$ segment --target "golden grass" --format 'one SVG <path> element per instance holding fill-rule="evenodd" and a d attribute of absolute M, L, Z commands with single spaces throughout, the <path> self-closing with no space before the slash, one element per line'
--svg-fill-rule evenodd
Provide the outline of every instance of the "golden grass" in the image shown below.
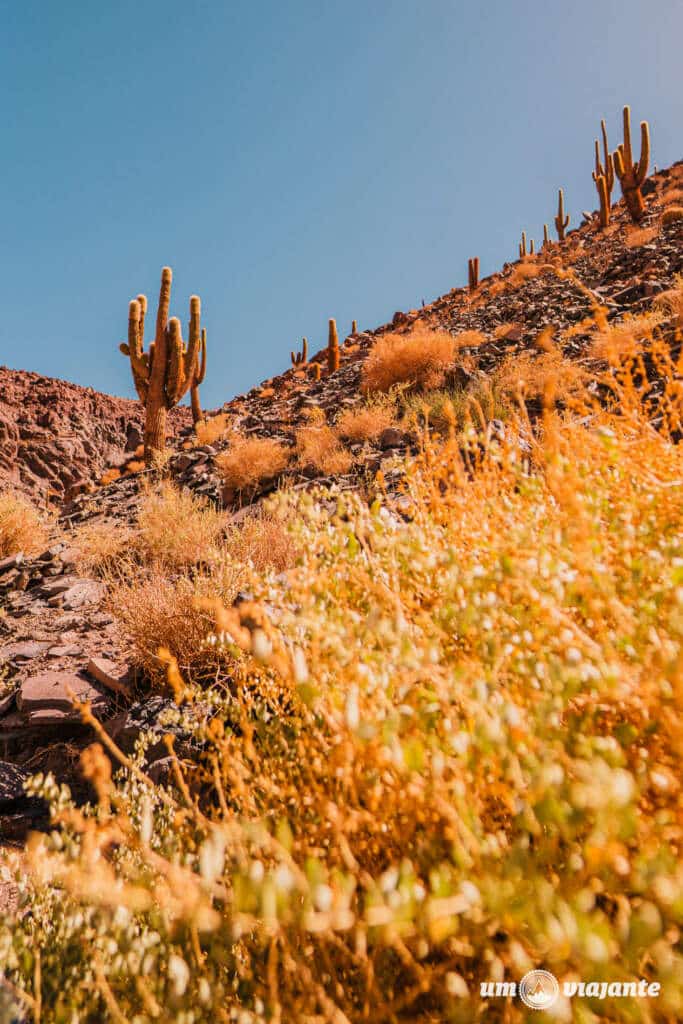
<path fill-rule="evenodd" d="M 476 348 L 484 344 L 488 341 L 487 336 L 480 331 L 471 329 L 460 332 L 454 337 L 454 344 L 457 350 L 464 348 Z"/>
<path fill-rule="evenodd" d="M 674 206 L 669 207 L 663 212 L 661 220 L 663 225 L 667 225 L 678 222 L 683 221 L 683 206 Z"/>
<path fill-rule="evenodd" d="M 663 314 L 667 318 L 673 318 L 677 327 L 683 330 L 683 274 L 680 274 L 675 277 L 674 286 L 670 289 L 659 294 L 653 301 L 653 311 Z"/>
<path fill-rule="evenodd" d="M 386 402 L 375 402 L 353 408 L 347 409 L 338 417 L 335 427 L 337 434 L 341 437 L 353 442 L 359 442 L 378 439 L 384 430 L 393 425 L 396 415 L 394 405 Z"/>
<path fill-rule="evenodd" d="M 492 387 L 503 399 L 510 403 L 519 397 L 524 401 L 541 402 L 548 406 L 560 401 L 565 403 L 583 396 L 588 377 L 584 369 L 575 362 L 564 358 L 558 350 L 548 348 L 536 354 L 524 352 L 517 356 L 507 357 L 495 371 L 492 378 Z"/>
<path fill-rule="evenodd" d="M 310 466 L 319 472 L 325 474 L 342 474 L 347 472 L 351 467 L 353 460 L 350 452 L 344 447 L 334 430 L 324 422 L 315 422 L 298 428 L 295 435 L 296 450 L 298 463 L 302 468 Z"/>
<path fill-rule="evenodd" d="M 230 446 L 228 450 L 219 454 L 216 459 L 216 467 L 225 485 L 238 492 L 253 490 L 261 481 L 279 476 L 286 469 L 289 459 L 289 450 L 280 442 L 271 438 L 248 437 L 234 433 L 230 438 Z"/>
<path fill-rule="evenodd" d="M 225 516 L 206 500 L 195 495 L 187 489 L 181 489 L 166 480 L 154 487 L 150 487 L 144 495 L 137 517 L 136 528 L 133 541 L 135 550 L 146 564 L 171 571 L 175 571 L 204 562 L 213 560 L 225 529 Z"/>
<path fill-rule="evenodd" d="M 44 519 L 32 503 L 25 497 L 14 491 L 5 491 L 0 494 L 0 559 L 19 553 L 32 554 L 47 544 L 47 531 Z"/>
<path fill-rule="evenodd" d="M 526 281 L 537 277 L 542 274 L 544 269 L 543 265 L 537 262 L 528 259 L 517 264 L 508 278 L 505 283 L 510 287 L 516 287 Z"/>
<path fill-rule="evenodd" d="M 247 516 L 240 524 L 229 529 L 225 539 L 225 549 L 230 559 L 237 565 L 249 564 L 256 572 L 261 573 L 271 570 L 279 574 L 294 566 L 299 549 L 285 521 L 281 516 L 260 509 L 256 514 Z"/>
<path fill-rule="evenodd" d="M 221 414 L 198 422 L 194 427 L 197 445 L 208 445 L 225 436 L 226 432 L 229 428 L 230 418 L 227 414 Z"/>
<path fill-rule="evenodd" d="M 634 356 L 640 349 L 643 341 L 652 337 L 654 329 L 663 321 L 663 313 L 656 309 L 634 316 L 627 315 L 621 321 L 610 323 L 602 329 L 596 330 L 589 349 L 590 355 L 594 358 L 617 363 Z"/>
<path fill-rule="evenodd" d="M 381 336 L 375 343 L 363 365 L 361 376 L 361 387 L 364 392 L 388 392 L 393 385 L 407 383 L 417 388 L 428 389 L 439 387 L 443 382 L 446 372 L 453 363 L 455 352 L 454 338 L 447 332 L 431 330 L 418 325 L 406 334 L 391 333 Z"/>
<path fill-rule="evenodd" d="M 122 472 L 117 468 L 112 467 L 104 472 L 100 478 L 99 483 L 101 486 L 105 486 L 120 478 Z"/>
<path fill-rule="evenodd" d="M 504 340 L 511 335 L 519 333 L 523 328 L 523 324 L 516 322 L 506 322 L 497 326 L 494 330 L 493 335 L 496 340 Z"/>
<path fill-rule="evenodd" d="M 624 242 L 625 246 L 629 249 L 637 248 L 650 243 L 659 235 L 659 227 L 656 225 L 648 227 L 638 228 L 634 226 L 629 226 L 626 231 Z"/>

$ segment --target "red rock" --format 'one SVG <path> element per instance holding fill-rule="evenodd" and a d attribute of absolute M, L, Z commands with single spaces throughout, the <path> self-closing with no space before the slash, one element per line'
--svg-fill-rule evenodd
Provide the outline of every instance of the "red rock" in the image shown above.
<path fill-rule="evenodd" d="M 17 704 L 20 710 L 28 714 L 31 722 L 35 713 L 41 711 L 50 711 L 57 715 L 73 711 L 72 699 L 68 691 L 72 691 L 78 701 L 91 701 L 94 713 L 103 710 L 107 704 L 107 695 L 83 675 L 69 671 L 47 671 L 23 680 L 17 695 Z M 44 715 L 39 721 L 45 722 L 46 718 Z"/>
<path fill-rule="evenodd" d="M 106 658 L 91 658 L 88 663 L 86 671 L 101 684 L 114 692 L 125 695 L 130 695 L 130 675 L 128 669 Z"/>

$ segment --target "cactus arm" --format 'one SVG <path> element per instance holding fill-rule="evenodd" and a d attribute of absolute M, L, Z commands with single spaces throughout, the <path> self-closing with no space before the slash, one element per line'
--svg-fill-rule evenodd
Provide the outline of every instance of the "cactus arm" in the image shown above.
<path fill-rule="evenodd" d="M 142 360 L 142 346 L 140 330 L 140 318 L 141 310 L 138 300 L 133 300 L 129 305 L 128 336 L 128 343 L 123 343 L 120 348 L 124 355 L 129 355 L 135 388 L 141 401 L 145 403 L 148 389 L 148 370 Z"/>
<path fill-rule="evenodd" d="M 184 366 L 182 391 L 180 397 L 187 392 L 193 379 L 199 360 L 201 341 L 201 329 L 200 325 L 201 313 L 201 303 L 199 297 L 193 295 L 190 299 L 190 315 L 187 350 L 184 355 Z"/>
<path fill-rule="evenodd" d="M 186 382 L 183 363 L 183 343 L 180 322 L 176 317 L 169 319 L 166 335 L 166 341 L 168 358 L 167 375 L 165 390 L 165 395 L 167 407 L 171 408 L 177 403 L 184 392 L 184 387 Z"/>
<path fill-rule="evenodd" d="M 623 108 L 623 130 L 624 138 L 623 147 L 624 165 L 628 168 L 633 167 L 631 142 L 630 119 L 630 108 L 628 105 Z"/>
<path fill-rule="evenodd" d="M 613 164 L 615 172 L 620 182 L 622 183 L 625 173 L 622 148 L 620 145 L 613 154 Z"/>
<path fill-rule="evenodd" d="M 206 330 L 204 327 L 201 332 L 200 353 L 200 361 L 199 368 L 195 376 L 194 381 L 196 385 L 202 384 L 204 382 L 206 371 Z"/>
<path fill-rule="evenodd" d="M 648 122 L 644 121 L 641 124 L 641 156 L 636 173 L 636 179 L 639 186 L 642 185 L 645 180 L 647 173 L 650 157 L 650 146 L 649 127 Z"/>
<path fill-rule="evenodd" d="M 605 119 L 601 119 L 601 132 L 602 136 L 605 165 L 604 173 L 605 175 L 608 194 L 608 199 L 611 195 L 614 183 L 614 171 L 612 159 L 609 150 Z"/>

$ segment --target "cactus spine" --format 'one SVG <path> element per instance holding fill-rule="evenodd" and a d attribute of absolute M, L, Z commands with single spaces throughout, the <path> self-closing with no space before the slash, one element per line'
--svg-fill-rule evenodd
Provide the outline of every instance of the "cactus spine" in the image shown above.
<path fill-rule="evenodd" d="M 308 344 L 307 339 L 305 336 L 302 340 L 302 350 L 300 353 L 290 352 L 292 365 L 295 367 L 306 365 L 308 360 Z"/>
<path fill-rule="evenodd" d="M 469 287 L 470 291 L 474 291 L 478 287 L 479 281 L 479 257 L 475 257 L 468 260 L 468 269 Z"/>
<path fill-rule="evenodd" d="M 647 174 L 650 154 L 650 148 L 649 127 L 646 121 L 641 122 L 641 156 L 637 166 L 633 163 L 631 142 L 630 123 L 630 106 L 625 106 L 623 110 L 623 121 L 624 141 L 613 154 L 613 160 L 614 170 L 619 180 L 626 206 L 633 221 L 637 223 L 642 219 L 645 209 L 641 188 Z"/>
<path fill-rule="evenodd" d="M 340 362 L 339 345 L 337 328 L 335 319 L 329 318 L 328 346 L 327 350 L 328 364 L 328 372 L 332 373 L 339 369 Z"/>
<path fill-rule="evenodd" d="M 568 213 L 565 218 L 564 209 L 564 201 L 563 190 L 559 188 L 558 195 L 558 212 L 555 218 L 555 225 L 558 235 L 559 242 L 565 241 L 565 231 L 569 223 L 570 218 Z"/>
<path fill-rule="evenodd" d="M 134 382 L 140 399 L 146 409 L 144 437 L 145 460 L 150 463 L 154 453 L 163 450 L 165 444 L 167 411 L 178 403 L 185 393 L 203 381 L 206 367 L 206 335 L 200 328 L 201 304 L 198 296 L 191 296 L 188 346 L 183 343 L 180 321 L 176 318 L 168 318 L 173 271 L 168 267 L 163 267 L 154 341 L 150 344 L 148 352 L 144 352 L 144 328 L 147 300 L 143 294 L 129 304 L 128 341 L 120 346 L 122 353 L 130 358 Z"/>

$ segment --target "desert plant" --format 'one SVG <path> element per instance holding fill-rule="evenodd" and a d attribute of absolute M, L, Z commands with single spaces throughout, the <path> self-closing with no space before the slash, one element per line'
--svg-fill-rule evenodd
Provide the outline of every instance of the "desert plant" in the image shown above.
<path fill-rule="evenodd" d="M 366 440 L 376 440 L 386 428 L 390 427 L 395 422 L 395 409 L 392 402 L 385 400 L 373 402 L 353 408 L 347 409 L 338 417 L 335 426 L 338 435 L 352 442 L 358 442 Z"/>
<path fill-rule="evenodd" d="M 522 231 L 521 238 L 519 245 L 519 255 L 520 259 L 524 259 L 527 254 L 527 240 L 525 231 Z"/>
<path fill-rule="evenodd" d="M 198 367 L 190 388 L 191 406 L 193 421 L 195 427 L 202 421 L 203 417 L 200 400 L 199 391 L 199 385 L 204 382 L 206 371 L 206 329 L 202 328 L 201 334 L 200 359 Z"/>
<path fill-rule="evenodd" d="M 33 553 L 46 543 L 47 533 L 45 522 L 42 516 L 28 499 L 15 491 L 5 491 L 0 493 L 0 559 L 22 552 L 28 554 Z"/>
<path fill-rule="evenodd" d="M 321 377 L 321 368 L 320 363 L 313 363 L 311 369 L 311 376 L 314 381 L 320 381 Z"/>
<path fill-rule="evenodd" d="M 328 365 L 328 372 L 331 374 L 339 369 L 340 359 L 339 345 L 337 328 L 335 319 L 330 318 L 329 323 L 327 355 Z"/>
<path fill-rule="evenodd" d="M 479 257 L 475 257 L 468 260 L 468 272 L 469 288 L 471 292 L 475 291 L 479 283 Z"/>
<path fill-rule="evenodd" d="M 683 206 L 672 205 L 663 212 L 661 220 L 663 225 L 666 226 L 683 220 Z"/>
<path fill-rule="evenodd" d="M 195 434 L 198 445 L 210 445 L 215 441 L 224 436 L 229 427 L 230 418 L 224 412 L 210 418 L 201 420 L 195 424 Z"/>
<path fill-rule="evenodd" d="M 361 374 L 361 387 L 364 392 L 388 392 L 393 385 L 405 383 L 417 389 L 432 389 L 442 385 L 447 369 L 454 363 L 455 343 L 453 336 L 444 331 L 433 331 L 421 326 L 415 326 L 409 334 L 387 333 L 378 339 L 365 360 Z"/>
<path fill-rule="evenodd" d="M 563 189 L 558 189 L 558 212 L 555 218 L 555 225 L 558 235 L 559 242 L 565 241 L 565 232 L 570 220 L 569 213 L 565 217 L 564 208 L 564 200 Z"/>
<path fill-rule="evenodd" d="M 357 321 L 358 320 L 354 319 L 352 320 L 351 335 L 354 336 L 358 333 Z"/>
<path fill-rule="evenodd" d="M 602 228 L 606 228 L 609 224 L 610 220 L 610 206 L 607 182 L 605 175 L 593 175 L 599 198 L 599 223 Z"/>
<path fill-rule="evenodd" d="M 604 167 L 601 161 L 599 140 L 595 140 L 595 169 L 592 175 L 600 198 L 601 224 L 604 228 L 609 222 L 609 213 L 611 205 L 611 197 L 614 181 L 614 165 L 613 158 L 609 151 L 605 120 L 601 121 L 601 128 L 603 148 Z M 602 187 L 598 182 L 601 177 L 605 178 L 604 187 L 606 196 L 603 200 Z M 603 224 L 604 215 L 603 210 L 606 210 L 606 218 Z"/>
<path fill-rule="evenodd" d="M 649 127 L 646 121 L 641 122 L 641 154 L 639 162 L 634 165 L 632 154 L 630 122 L 630 106 L 625 106 L 623 110 L 623 125 L 624 141 L 613 154 L 614 170 L 619 180 L 626 206 L 633 221 L 637 223 L 643 218 L 645 207 L 641 189 L 647 175 L 650 153 L 650 146 Z"/>
<path fill-rule="evenodd" d="M 306 366 L 308 359 L 308 344 L 307 339 L 305 336 L 302 341 L 302 348 L 301 352 L 297 352 L 291 351 L 290 355 L 292 364 L 295 367 Z"/>
<path fill-rule="evenodd" d="M 543 248 L 549 248 L 551 244 L 551 241 L 549 236 L 548 227 L 544 222 L 543 229 L 543 233 L 544 239 L 543 244 Z"/>
<path fill-rule="evenodd" d="M 343 445 L 332 428 L 320 417 L 315 417 L 312 422 L 297 429 L 295 437 L 298 463 L 302 468 L 311 467 L 321 474 L 335 474 L 346 473 L 351 467 L 353 461 L 350 453 Z"/>
<path fill-rule="evenodd" d="M 263 480 L 279 476 L 286 468 L 289 457 L 288 449 L 280 442 L 272 438 L 248 437 L 235 433 L 230 439 L 230 447 L 216 458 L 216 467 L 225 484 L 229 489 L 239 492 L 250 492 Z"/>
<path fill-rule="evenodd" d="M 138 395 L 146 410 L 144 437 L 145 461 L 150 464 L 154 452 L 165 448 L 167 411 L 179 402 L 189 389 L 196 387 L 205 372 L 206 336 L 200 327 L 200 300 L 198 296 L 190 296 L 189 340 L 186 347 L 183 342 L 180 321 L 176 318 L 168 318 L 173 271 L 168 267 L 163 267 L 154 341 L 150 344 L 148 352 L 144 352 L 144 331 L 147 300 L 143 294 L 129 304 L 128 342 L 119 346 L 122 353 L 130 358 L 132 373 Z"/>

